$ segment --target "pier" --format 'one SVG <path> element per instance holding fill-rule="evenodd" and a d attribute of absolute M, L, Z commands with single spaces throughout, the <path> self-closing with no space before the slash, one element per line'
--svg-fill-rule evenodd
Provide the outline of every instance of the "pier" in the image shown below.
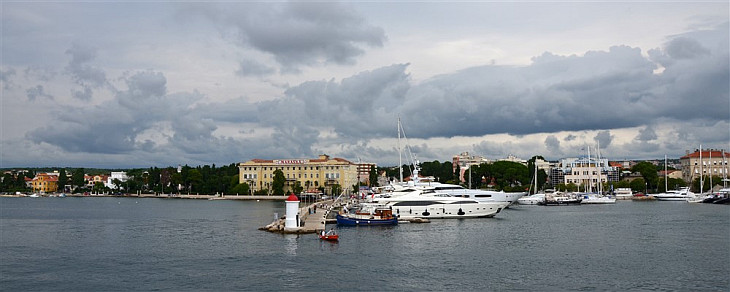
<path fill-rule="evenodd" d="M 276 219 L 270 224 L 258 229 L 271 232 L 301 234 L 316 233 L 326 229 L 326 223 L 334 223 L 328 218 L 332 211 L 334 202 L 331 200 L 324 200 L 305 205 L 298 210 L 300 226 L 289 230 L 285 229 L 285 219 L 284 217 Z"/>

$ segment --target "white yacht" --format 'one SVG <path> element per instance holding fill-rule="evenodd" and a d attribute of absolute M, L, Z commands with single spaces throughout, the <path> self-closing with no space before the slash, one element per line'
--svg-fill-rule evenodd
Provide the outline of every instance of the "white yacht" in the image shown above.
<path fill-rule="evenodd" d="M 462 186 L 437 182 L 421 181 L 418 175 L 419 167 L 416 167 L 413 172 L 413 180 L 407 183 L 395 184 L 391 184 L 391 190 L 398 191 L 404 188 L 409 188 L 418 187 L 426 189 L 431 189 L 437 193 L 447 194 L 454 197 L 469 198 L 481 202 L 509 202 L 508 206 L 517 202 L 518 199 L 526 195 L 528 192 L 514 192 L 494 191 L 475 189 L 467 189 Z"/>
<path fill-rule="evenodd" d="M 665 201 L 686 201 L 689 199 L 694 197 L 694 193 L 691 192 L 688 187 L 683 187 L 678 190 L 670 190 L 664 193 L 654 194 L 652 195 L 655 199 Z"/>
<path fill-rule="evenodd" d="M 403 219 L 416 218 L 438 218 L 442 219 L 455 218 L 493 217 L 510 204 L 507 202 L 482 202 L 469 198 L 459 197 L 422 188 L 411 188 L 391 193 L 389 197 L 373 197 L 372 202 L 392 209 L 393 214 Z"/>
<path fill-rule="evenodd" d="M 517 200 L 518 204 L 525 205 L 536 205 L 543 204 L 545 201 L 545 193 L 539 193 L 531 195 L 525 196 L 524 196 L 520 198 Z"/>
<path fill-rule="evenodd" d="M 616 190 L 614 192 L 614 196 L 618 199 L 625 200 L 629 200 L 633 197 L 633 193 L 631 189 L 632 188 L 616 188 Z"/>
<path fill-rule="evenodd" d="M 616 203 L 616 198 L 595 193 L 583 193 L 582 196 L 581 204 L 611 204 Z"/>

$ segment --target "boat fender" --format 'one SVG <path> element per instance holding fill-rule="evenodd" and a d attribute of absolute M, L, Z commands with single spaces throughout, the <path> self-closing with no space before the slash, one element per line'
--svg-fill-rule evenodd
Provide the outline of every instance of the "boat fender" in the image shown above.
<path fill-rule="evenodd" d="M 466 213 L 464 212 L 463 212 L 462 208 L 460 208 L 457 214 L 459 215 L 463 215 Z"/>
<path fill-rule="evenodd" d="M 422 215 L 425 216 L 429 216 L 430 214 L 427 210 L 423 212 Z"/>

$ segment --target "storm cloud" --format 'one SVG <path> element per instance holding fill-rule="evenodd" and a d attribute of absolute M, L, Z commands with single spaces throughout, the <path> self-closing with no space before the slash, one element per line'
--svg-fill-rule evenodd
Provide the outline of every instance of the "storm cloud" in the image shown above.
<path fill-rule="evenodd" d="M 138 4 L 129 9 L 150 8 L 150 12 L 175 11 L 158 23 L 147 17 L 111 36 L 91 25 L 79 35 L 63 39 L 58 46 L 43 46 L 46 63 L 25 62 L 39 46 L 21 46 L 51 41 L 36 33 L 25 43 L 21 31 L 57 20 L 51 9 L 35 11 L 16 2 L 3 12 L 3 25 L 9 19 L 21 22 L 9 26 L 6 59 L 0 71 L 3 91 L 3 144 L 2 161 L 15 165 L 38 165 L 59 155 L 58 163 L 132 166 L 227 163 L 259 158 L 315 157 L 321 153 L 390 165 L 398 161 L 396 122 L 400 118 L 408 134 L 410 148 L 420 161 L 451 160 L 451 156 L 465 151 L 494 158 L 513 154 L 526 159 L 539 154 L 551 159 L 583 154 L 580 147 L 600 145 L 602 155 L 651 158 L 669 152 L 683 154 L 685 149 L 699 143 L 726 146 L 730 138 L 730 66 L 727 18 L 711 27 L 668 34 L 654 47 L 640 47 L 617 41 L 610 46 L 569 53 L 545 50 L 526 57 L 526 64 L 506 64 L 489 58 L 423 78 L 424 55 L 443 53 L 443 39 L 430 39 L 439 50 L 421 43 L 407 51 L 387 51 L 411 43 L 429 29 L 404 35 L 397 27 L 386 25 L 393 20 L 353 3 L 290 3 L 148 4 Z M 29 114 L 34 105 L 41 118 L 19 128 L 17 120 Z M 81 5 L 87 14 L 108 15 L 105 7 Z M 154 28 L 155 34 L 132 33 L 144 27 Z"/>

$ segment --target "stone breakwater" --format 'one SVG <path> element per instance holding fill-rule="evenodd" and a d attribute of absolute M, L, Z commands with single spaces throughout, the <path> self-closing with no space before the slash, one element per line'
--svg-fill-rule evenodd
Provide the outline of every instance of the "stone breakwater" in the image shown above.
<path fill-rule="evenodd" d="M 293 234 L 299 234 L 316 233 L 324 230 L 327 222 L 327 217 L 331 213 L 332 205 L 331 207 L 332 201 L 322 201 L 310 204 L 303 207 L 299 208 L 300 226 L 293 228 L 285 228 L 285 215 L 281 218 L 276 219 L 271 223 L 263 227 L 260 227 L 259 230 L 278 233 Z"/>

